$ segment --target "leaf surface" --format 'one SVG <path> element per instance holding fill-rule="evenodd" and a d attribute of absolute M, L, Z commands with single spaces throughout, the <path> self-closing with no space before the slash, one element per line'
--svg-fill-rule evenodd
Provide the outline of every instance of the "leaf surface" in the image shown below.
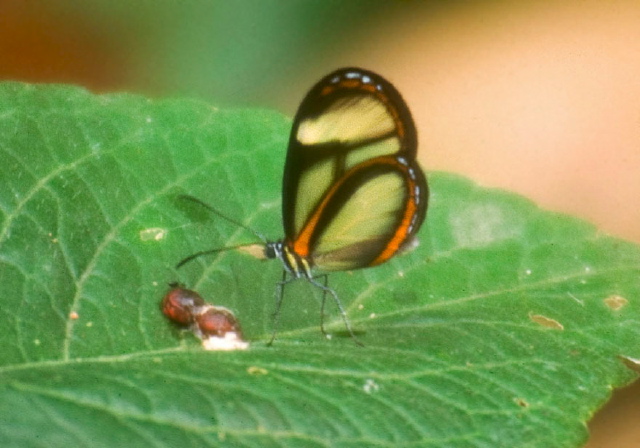
<path fill-rule="evenodd" d="M 543 210 L 513 194 L 478 187 L 465 179 L 444 173 L 430 173 L 431 203 L 418 248 L 380 267 L 330 275 L 330 284 L 338 293 L 365 347 L 358 347 L 349 338 L 334 305 L 328 306 L 327 326 L 333 337 L 325 341 L 319 332 L 321 294 L 305 281 L 287 285 L 276 344 L 266 348 L 273 327 L 274 291 L 282 269 L 276 261 L 262 261 L 234 250 L 198 259 L 177 271 L 173 266 L 184 257 L 201 250 L 259 241 L 256 237 L 197 206 L 178 200 L 180 193 L 193 195 L 273 240 L 281 237 L 280 180 L 290 123 L 274 112 L 255 110 L 217 110 L 200 102 L 180 100 L 151 101 L 131 94 L 96 96 L 70 86 L 41 86 L 7 83 L 0 85 L 0 279 L 2 286 L 0 316 L 0 445 L 34 446 L 435 447 L 575 447 L 587 439 L 585 423 L 612 391 L 637 377 L 620 358 L 640 358 L 640 250 L 636 245 L 604 235 L 585 222 Z M 207 301 L 233 309 L 252 345 L 248 351 L 205 352 L 193 336 L 178 330 L 160 313 L 159 302 L 174 280 L 200 292 Z"/>

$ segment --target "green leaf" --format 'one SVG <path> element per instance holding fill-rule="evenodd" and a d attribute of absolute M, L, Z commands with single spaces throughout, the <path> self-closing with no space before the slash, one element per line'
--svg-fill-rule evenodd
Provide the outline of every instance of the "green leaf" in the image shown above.
<path fill-rule="evenodd" d="M 320 293 L 305 281 L 287 285 L 276 344 L 266 347 L 273 327 L 274 288 L 281 275 L 281 266 L 235 251 L 222 252 L 175 269 L 176 262 L 199 250 L 259 241 L 254 235 L 176 196 L 188 192 L 272 239 L 281 237 L 279 186 L 290 122 L 276 113 L 256 110 L 217 110 L 199 102 L 179 100 L 153 101 L 130 95 L 95 96 L 77 88 L 6 83 L 0 86 L 0 282 L 2 286 L 0 316 L 0 446 L 174 446 L 496 447 L 578 447 L 586 440 L 585 422 L 609 397 L 611 390 L 637 378 L 621 359 L 640 359 L 640 249 L 633 244 L 601 234 L 588 223 L 542 210 L 516 195 L 480 188 L 465 179 L 442 173 L 430 173 L 431 201 L 419 248 L 380 267 L 329 276 L 365 348 L 354 345 L 332 303 L 326 321 L 334 338 L 325 341 L 319 330 Z M 208 301 L 234 309 L 252 346 L 247 351 L 205 352 L 193 336 L 178 330 L 160 313 L 159 302 L 173 280 L 199 291 Z"/>

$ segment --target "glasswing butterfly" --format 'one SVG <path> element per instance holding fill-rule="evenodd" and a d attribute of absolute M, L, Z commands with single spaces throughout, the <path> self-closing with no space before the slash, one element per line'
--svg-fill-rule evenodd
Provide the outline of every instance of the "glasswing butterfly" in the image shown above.
<path fill-rule="evenodd" d="M 283 178 L 282 211 L 285 237 L 280 241 L 270 242 L 253 230 L 249 230 L 264 241 L 260 248 L 264 258 L 279 258 L 284 266 L 282 281 L 278 283 L 273 333 L 269 345 L 275 340 L 279 310 L 282 302 L 284 285 L 302 277 L 323 290 L 322 317 L 327 293 L 334 298 L 350 335 L 359 344 L 336 292 L 326 285 L 326 272 L 358 269 L 378 265 L 388 260 L 410 244 L 425 218 L 428 201 L 427 181 L 417 162 L 417 134 L 413 120 L 406 104 L 396 89 L 386 80 L 373 72 L 358 68 L 342 68 L 322 78 L 309 92 L 297 110 L 290 136 Z M 214 208 L 191 196 L 182 196 L 202 205 L 227 220 L 244 228 L 243 224 L 227 217 Z M 199 256 L 234 248 L 223 248 L 199 252 L 181 261 L 179 267 Z"/>

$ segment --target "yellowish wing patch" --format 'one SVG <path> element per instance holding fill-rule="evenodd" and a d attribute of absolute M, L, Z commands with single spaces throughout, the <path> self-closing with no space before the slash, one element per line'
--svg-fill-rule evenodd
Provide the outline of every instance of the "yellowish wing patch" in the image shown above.
<path fill-rule="evenodd" d="M 301 144 L 308 145 L 331 142 L 351 144 L 386 135 L 395 130 L 395 122 L 389 114 L 385 105 L 374 96 L 361 93 L 357 93 L 352 95 L 338 99 L 319 116 L 306 118 L 300 122 L 296 138 Z"/>
<path fill-rule="evenodd" d="M 328 158 L 305 171 L 301 174 L 298 187 L 297 202 L 295 208 L 294 224 L 296 235 L 300 232 L 309 216 L 319 202 L 325 191 L 329 189 L 331 184 L 335 181 L 334 176 L 334 170 L 335 160 L 332 158 Z"/>

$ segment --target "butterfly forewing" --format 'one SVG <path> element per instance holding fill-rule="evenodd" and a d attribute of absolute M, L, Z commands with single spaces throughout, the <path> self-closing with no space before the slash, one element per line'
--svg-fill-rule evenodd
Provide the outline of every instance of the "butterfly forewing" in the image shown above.
<path fill-rule="evenodd" d="M 425 215 L 427 198 L 426 180 L 415 161 L 417 141 L 415 128 L 407 107 L 394 87 L 376 74 L 360 69 L 341 69 L 325 77 L 305 97 L 296 116 L 290 139 L 283 184 L 283 215 L 286 245 L 317 268 L 325 270 L 353 269 L 378 264 L 389 258 L 417 231 Z"/>
<path fill-rule="evenodd" d="M 395 124 L 392 118 L 387 112 L 386 105 L 378 100 L 372 93 L 365 91 L 356 91 L 341 95 L 334 92 L 333 93 L 340 96 L 327 102 L 327 108 L 318 116 L 310 116 L 301 120 L 298 125 L 296 139 L 300 144 L 312 146 L 338 142 L 349 146 L 358 145 L 368 141 L 380 139 L 393 134 L 395 130 Z"/>

